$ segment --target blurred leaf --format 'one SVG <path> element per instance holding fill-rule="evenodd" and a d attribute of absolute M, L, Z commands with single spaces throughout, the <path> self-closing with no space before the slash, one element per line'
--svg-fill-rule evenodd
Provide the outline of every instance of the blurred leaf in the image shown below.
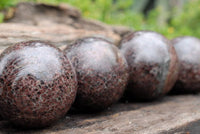
<path fill-rule="evenodd" d="M 4 14 L 2 13 L 0 13 L 0 23 L 2 23 L 4 19 Z"/>
<path fill-rule="evenodd" d="M 156 0 L 156 7 L 148 13 L 148 16 L 144 16 L 142 12 L 149 0 L 123 0 L 125 1 L 119 0 L 0 0 L 0 9 L 4 9 L 14 5 L 18 2 L 23 1 L 27 1 L 44 3 L 51 4 L 67 3 L 78 8 L 82 11 L 83 16 L 87 18 L 91 18 L 99 20 L 109 24 L 118 25 L 123 25 L 131 27 L 136 30 L 151 30 L 162 33 L 169 38 L 173 38 L 177 36 L 186 35 L 195 36 L 200 38 L 200 0 L 170 0 L 166 1 Z M 0 15 L 1 22 L 5 16 Z"/>

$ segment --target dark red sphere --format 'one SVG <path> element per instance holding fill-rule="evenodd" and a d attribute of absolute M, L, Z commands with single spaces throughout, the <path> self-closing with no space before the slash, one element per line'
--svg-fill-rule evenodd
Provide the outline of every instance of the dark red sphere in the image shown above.
<path fill-rule="evenodd" d="M 75 98 L 77 88 L 77 84 L 75 71 L 71 63 L 63 53 L 62 51 L 58 49 L 46 42 L 38 41 L 30 41 L 28 42 L 22 42 L 8 48 L 1 54 L 0 59 L 0 115 L 5 119 L 18 126 L 35 128 L 48 126 L 66 114 Z"/>
<path fill-rule="evenodd" d="M 127 89 L 126 94 L 129 99 L 144 100 L 149 100 L 154 99 L 160 97 L 169 92 L 172 87 L 177 79 L 178 71 L 178 63 L 177 56 L 173 47 L 167 39 L 162 35 L 155 32 L 147 31 L 139 31 L 130 34 L 123 39 L 120 46 L 121 51 L 125 56 L 129 66 L 129 75 L 130 73 L 129 83 Z"/>
<path fill-rule="evenodd" d="M 101 38 L 93 37 L 89 37 L 77 41 L 69 46 L 64 50 L 65 54 L 70 58 L 77 72 L 78 86 L 77 96 L 75 102 L 75 106 L 76 108 L 88 111 L 95 111 L 102 110 L 108 107 L 119 99 L 123 95 L 128 78 L 128 66 L 124 56 L 120 53 L 119 49 L 110 42 Z"/>
<path fill-rule="evenodd" d="M 186 36 L 184 37 L 179 37 L 172 40 L 173 46 L 174 46 L 178 56 L 180 62 L 180 66 L 179 75 L 178 79 L 173 89 L 174 92 L 179 93 L 190 93 L 199 92 L 200 90 L 200 39 L 194 37 Z"/>

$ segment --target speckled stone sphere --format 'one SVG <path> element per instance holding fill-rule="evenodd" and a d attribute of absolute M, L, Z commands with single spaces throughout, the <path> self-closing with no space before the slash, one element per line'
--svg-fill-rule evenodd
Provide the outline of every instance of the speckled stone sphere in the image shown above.
<path fill-rule="evenodd" d="M 130 72 L 129 83 L 125 95 L 131 100 L 152 100 L 162 96 L 169 92 L 172 87 L 177 79 L 178 75 L 179 64 L 176 53 L 173 47 L 170 43 L 165 37 L 158 33 L 150 31 L 136 31 L 138 32 L 131 33 L 124 38 L 121 42 L 120 47 L 121 51 L 125 56 L 129 66 L 129 74 Z"/>
<path fill-rule="evenodd" d="M 8 120 L 15 125 L 22 127 L 29 128 L 36 128 L 48 126 L 66 114 L 75 98 L 75 96 L 77 89 L 77 83 L 75 71 L 71 63 L 67 58 L 62 51 L 58 49 L 46 42 L 38 41 L 29 41 L 27 42 L 22 42 L 8 48 L 1 54 L 0 59 L 0 114 L 4 119 Z"/>
<path fill-rule="evenodd" d="M 77 96 L 75 101 L 75 105 L 74 105 L 77 109 L 91 112 L 92 111 L 100 111 L 108 107 L 112 104 L 119 100 L 122 95 L 123 95 L 128 78 L 128 66 L 124 56 L 120 53 L 119 49 L 110 42 L 104 39 L 96 37 L 86 37 L 88 38 L 81 39 L 77 41 L 66 47 L 64 51 L 66 55 L 70 58 L 75 68 L 77 73 L 78 85 Z"/>
<path fill-rule="evenodd" d="M 200 39 L 194 37 L 186 36 L 184 37 L 179 37 L 172 40 L 172 43 L 175 48 L 176 51 L 180 62 L 180 66 L 179 75 L 178 79 L 172 91 L 178 93 L 192 93 L 199 92 L 200 90 Z"/>

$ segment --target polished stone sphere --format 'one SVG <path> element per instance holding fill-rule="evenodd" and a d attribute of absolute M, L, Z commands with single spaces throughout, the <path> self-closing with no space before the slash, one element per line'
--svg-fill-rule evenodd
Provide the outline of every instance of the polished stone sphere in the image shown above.
<path fill-rule="evenodd" d="M 130 75 L 129 82 L 125 96 L 132 100 L 150 100 L 155 99 L 164 95 L 169 92 L 177 79 L 178 73 L 178 61 L 176 53 L 173 47 L 170 43 L 165 37 L 158 33 L 150 31 L 136 31 L 138 32 L 131 33 L 123 38 L 120 44 L 120 48 L 128 63 L 129 67 L 129 73 Z"/>
<path fill-rule="evenodd" d="M 38 41 L 30 41 L 18 43 L 8 48 L 1 54 L 0 59 L 0 114 L 4 119 L 9 121 L 15 125 L 26 128 L 38 128 L 48 126 L 55 122 L 66 114 L 75 98 L 76 93 L 77 89 L 77 83 L 75 71 L 70 61 L 64 55 L 62 51 L 49 44 L 48 42 Z"/>
<path fill-rule="evenodd" d="M 124 56 L 120 53 L 119 49 L 110 42 L 102 38 L 94 37 L 86 37 L 88 38 L 81 39 L 77 41 L 66 47 L 64 51 L 66 55 L 70 58 L 75 68 L 77 73 L 78 85 L 77 95 L 74 106 L 78 109 L 86 111 L 100 111 L 108 107 L 120 99 L 121 96 L 123 95 L 128 78 L 128 66 Z"/>
<path fill-rule="evenodd" d="M 178 37 L 172 40 L 172 43 L 175 48 L 176 51 L 180 62 L 180 66 L 179 75 L 178 79 L 172 91 L 178 93 L 195 93 L 200 91 L 200 39 L 193 37 L 187 36 L 183 36 L 185 37 Z"/>

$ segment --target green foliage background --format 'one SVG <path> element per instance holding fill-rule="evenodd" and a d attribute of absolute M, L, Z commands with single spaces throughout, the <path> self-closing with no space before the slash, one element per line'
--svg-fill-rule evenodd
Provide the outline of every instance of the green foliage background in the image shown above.
<path fill-rule="evenodd" d="M 109 24 L 118 25 L 122 25 L 130 27 L 136 30 L 151 30 L 156 31 L 163 34 L 169 38 L 171 38 L 178 36 L 188 35 L 198 37 L 200 38 L 200 0 L 190 0 L 185 3 L 180 13 L 179 9 L 175 8 L 168 10 L 163 10 L 167 8 L 160 4 L 146 16 L 136 9 L 143 0 L 139 3 L 138 0 L 119 0 L 114 3 L 113 4 L 113 0 L 0 0 L 0 9 L 4 9 L 13 6 L 19 2 L 24 1 L 29 1 L 36 2 L 40 3 L 57 4 L 65 2 L 78 8 L 81 10 L 84 17 L 96 19 L 104 22 Z M 168 14 L 168 19 L 163 22 L 161 18 L 164 14 Z M 4 20 L 3 19 L 3 14 L 0 14 L 0 21 Z"/>

